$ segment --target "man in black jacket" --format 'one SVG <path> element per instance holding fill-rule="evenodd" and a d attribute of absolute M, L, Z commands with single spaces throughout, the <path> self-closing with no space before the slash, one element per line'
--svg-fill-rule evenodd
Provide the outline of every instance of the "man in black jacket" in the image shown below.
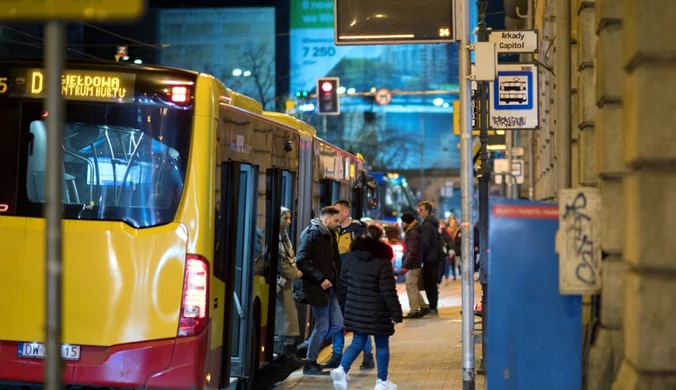
<path fill-rule="evenodd" d="M 437 307 L 438 301 L 438 287 L 437 283 L 438 267 L 439 260 L 444 256 L 439 250 L 439 243 L 440 239 L 439 228 L 439 221 L 432 211 L 434 207 L 431 202 L 425 201 L 418 205 L 417 210 L 423 221 L 421 228 L 421 247 L 423 267 L 423 280 L 427 297 L 429 302 L 431 315 L 438 315 Z"/>
<path fill-rule="evenodd" d="M 318 219 L 313 219 L 310 225 L 302 232 L 297 252 L 296 265 L 303 275 L 301 279 L 296 279 L 294 297 L 297 302 L 311 305 L 311 309 L 315 320 L 313 331 L 308 341 L 307 359 L 308 363 L 302 371 L 307 375 L 322 375 L 322 368 L 316 363 L 322 342 L 343 329 L 343 318 L 335 290 L 340 272 L 340 258 L 335 233 L 340 221 L 339 211 L 335 208 L 330 206 L 322 209 Z"/>
<path fill-rule="evenodd" d="M 421 318 L 430 312 L 429 306 L 422 296 L 420 292 L 422 284 L 422 264 L 421 241 L 421 233 L 422 227 L 411 212 L 406 212 L 401 217 L 403 228 L 405 232 L 404 245 L 404 255 L 402 261 L 402 273 L 407 274 L 406 279 L 406 290 L 409 302 L 410 311 L 404 318 L 408 319 Z"/>

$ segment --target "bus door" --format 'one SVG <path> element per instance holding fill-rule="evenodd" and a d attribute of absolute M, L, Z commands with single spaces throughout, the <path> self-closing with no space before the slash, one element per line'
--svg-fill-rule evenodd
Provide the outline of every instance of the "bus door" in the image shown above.
<path fill-rule="evenodd" d="M 282 206 L 289 209 L 293 220 L 295 200 L 294 176 L 291 172 L 276 168 L 267 170 L 266 211 L 266 248 L 269 248 L 269 264 L 264 273 L 268 286 L 268 307 L 263 309 L 267 311 L 267 331 L 263 345 L 266 345 L 264 359 L 266 361 L 272 361 L 274 352 L 279 352 L 275 347 L 276 304 L 277 286 L 277 278 L 280 258 L 279 253 L 280 219 Z M 293 241 L 293 225 L 286 230 L 288 235 Z M 282 344 L 285 340 L 280 340 L 278 344 Z"/>
<path fill-rule="evenodd" d="M 289 171 L 283 170 L 285 171 L 281 171 L 281 179 L 280 198 L 281 206 L 289 209 L 292 217 L 291 225 L 287 229 L 287 234 L 292 243 L 294 254 L 297 250 L 297 242 L 295 233 L 298 229 L 302 230 L 306 226 L 299 225 L 300 222 L 296 216 L 296 177 L 294 173 Z M 302 335 L 304 334 L 303 325 L 304 322 L 299 322 L 299 327 Z M 280 340 L 279 344 L 283 344 L 286 340 Z M 300 210 L 298 210 L 298 214 L 300 214 Z"/>
<path fill-rule="evenodd" d="M 248 376 L 253 363 L 250 350 L 253 343 L 253 282 L 254 262 L 257 255 L 262 249 L 262 244 L 260 240 L 261 229 L 256 226 L 258 183 L 258 174 L 257 167 L 241 163 L 232 163 L 229 191 L 227 195 L 233 218 L 229 227 L 231 231 L 232 247 L 230 252 L 234 257 L 234 268 L 228 278 L 232 287 L 231 329 L 229 333 L 224 333 L 223 338 L 230 340 L 230 376 L 239 378 Z M 228 315 L 226 311 L 226 321 Z"/>

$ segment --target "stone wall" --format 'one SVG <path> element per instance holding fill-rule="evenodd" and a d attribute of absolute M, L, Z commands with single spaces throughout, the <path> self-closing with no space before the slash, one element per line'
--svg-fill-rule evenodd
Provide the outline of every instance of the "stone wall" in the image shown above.
<path fill-rule="evenodd" d="M 676 389 L 676 224 L 676 38 L 676 1 L 658 0 L 567 0 L 571 7 L 571 149 L 572 187 L 590 186 L 599 187 L 602 195 L 601 243 L 603 255 L 602 271 L 603 289 L 593 300 L 586 296 L 585 321 L 596 329 L 585 365 L 587 389 L 640 390 Z M 556 199 L 556 108 L 556 78 L 545 70 L 541 76 L 542 130 L 535 134 L 535 199 Z M 550 47 L 555 34 L 555 2 L 564 0 L 536 1 L 535 27 L 542 33 L 538 61 L 553 66 L 557 47 Z"/>

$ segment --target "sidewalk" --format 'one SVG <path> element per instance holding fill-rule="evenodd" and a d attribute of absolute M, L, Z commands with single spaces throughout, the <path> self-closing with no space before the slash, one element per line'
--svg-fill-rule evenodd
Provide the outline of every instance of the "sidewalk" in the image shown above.
<path fill-rule="evenodd" d="M 390 380 L 399 386 L 399 390 L 462 390 L 462 334 L 460 310 L 461 306 L 461 283 L 459 279 L 445 286 L 443 281 L 440 287 L 439 316 L 405 321 L 396 326 L 394 335 L 390 340 L 390 350 L 391 354 L 389 368 Z M 332 389 L 332 382 L 329 376 L 304 376 L 299 369 L 277 386 L 276 390 L 292 389 L 297 390 L 317 390 Z M 360 354 L 350 372 L 349 389 L 373 389 L 376 381 L 376 370 L 366 371 L 359 371 L 362 358 Z M 404 315 L 409 309 L 404 285 L 398 283 L 397 288 Z M 327 347 L 320 353 L 319 362 L 326 362 L 331 354 L 331 348 Z M 484 389 L 484 376 L 477 374 L 475 390 Z M 475 345 L 476 368 L 481 357 L 481 345 L 479 341 Z M 481 291 L 479 283 L 475 283 L 475 303 L 480 301 Z M 351 333 L 346 338 L 346 347 L 351 341 Z M 481 330 L 481 324 L 477 324 L 476 328 Z"/>

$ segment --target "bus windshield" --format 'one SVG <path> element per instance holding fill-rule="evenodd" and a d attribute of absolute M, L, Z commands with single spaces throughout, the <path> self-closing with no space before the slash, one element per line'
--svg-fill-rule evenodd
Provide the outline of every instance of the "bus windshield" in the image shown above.
<path fill-rule="evenodd" d="M 79 102 L 67 102 L 62 147 L 64 155 L 63 172 L 63 191 L 64 217 L 70 219 L 122 221 L 137 228 L 166 224 L 174 219 L 182 193 L 186 173 L 192 123 L 192 110 L 151 105 Z M 50 113 L 44 111 L 42 101 L 25 99 L 7 98 L 0 100 L 0 116 L 5 119 L 0 137 L 0 161 L 4 163 L 0 171 L 0 205 L 4 205 L 2 215 L 41 217 L 45 197 L 46 155 L 48 129 L 45 122 Z"/>

